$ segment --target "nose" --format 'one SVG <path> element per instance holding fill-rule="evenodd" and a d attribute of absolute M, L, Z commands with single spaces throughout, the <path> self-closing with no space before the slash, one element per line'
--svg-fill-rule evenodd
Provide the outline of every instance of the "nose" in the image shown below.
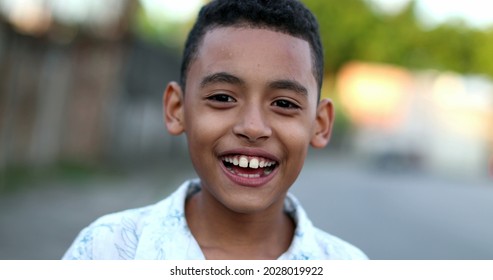
<path fill-rule="evenodd" d="M 238 115 L 238 120 L 234 126 L 233 131 L 235 135 L 246 140 L 251 143 L 267 139 L 271 136 L 272 132 L 271 128 L 265 116 L 262 112 L 262 109 L 258 106 L 248 106 Z"/>

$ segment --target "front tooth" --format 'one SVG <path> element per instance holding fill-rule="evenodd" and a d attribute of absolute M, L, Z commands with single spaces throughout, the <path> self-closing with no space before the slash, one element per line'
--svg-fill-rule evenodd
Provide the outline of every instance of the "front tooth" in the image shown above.
<path fill-rule="evenodd" d="M 261 168 L 265 167 L 265 161 L 263 160 L 262 159 L 259 163 L 259 167 Z"/>
<path fill-rule="evenodd" d="M 239 162 L 238 157 L 234 157 L 232 163 L 234 164 L 232 165 L 238 166 L 239 164 Z"/>
<path fill-rule="evenodd" d="M 256 158 L 252 158 L 249 163 L 249 167 L 255 169 L 257 169 L 259 166 L 259 160 Z"/>
<path fill-rule="evenodd" d="M 247 157 L 243 156 L 242 155 L 239 159 L 239 166 L 243 168 L 247 168 L 248 166 L 248 161 Z"/>

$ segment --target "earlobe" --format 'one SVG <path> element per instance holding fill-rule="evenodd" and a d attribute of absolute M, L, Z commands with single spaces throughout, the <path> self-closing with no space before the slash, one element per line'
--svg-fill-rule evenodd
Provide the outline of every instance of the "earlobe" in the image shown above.
<path fill-rule="evenodd" d="M 167 87 L 163 95 L 163 116 L 166 127 L 169 133 L 173 135 L 178 135 L 185 131 L 183 120 L 184 114 L 183 93 L 181 88 L 178 83 L 174 82 L 170 82 Z"/>
<path fill-rule="evenodd" d="M 317 110 L 314 130 L 310 144 L 315 148 L 322 148 L 326 146 L 329 142 L 331 134 L 334 121 L 334 110 L 333 105 L 330 99 L 322 99 L 319 104 Z"/>

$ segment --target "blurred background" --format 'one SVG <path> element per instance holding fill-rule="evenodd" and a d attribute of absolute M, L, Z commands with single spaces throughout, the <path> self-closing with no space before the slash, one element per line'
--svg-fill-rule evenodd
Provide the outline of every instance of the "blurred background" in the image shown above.
<path fill-rule="evenodd" d="M 312 150 L 302 173 L 292 190 L 299 198 L 317 226 L 358 246 L 373 259 L 493 259 L 493 50 L 493 18 L 489 2 L 478 0 L 435 1 L 431 0 L 304 0 L 319 20 L 325 55 L 326 75 L 322 94 L 336 103 L 336 124 L 330 145 L 324 150 Z M 171 137 L 166 133 L 162 120 L 161 96 L 167 82 L 178 79 L 182 46 L 199 8 L 206 0 L 0 0 L 0 259 L 59 259 L 82 228 L 102 214 L 153 203 L 168 195 L 185 179 L 196 176 L 189 161 L 184 137 Z"/>

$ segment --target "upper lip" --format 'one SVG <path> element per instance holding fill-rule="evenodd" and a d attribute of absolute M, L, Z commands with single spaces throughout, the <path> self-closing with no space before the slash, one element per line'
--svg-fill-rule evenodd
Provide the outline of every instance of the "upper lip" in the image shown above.
<path fill-rule="evenodd" d="M 256 157 L 260 157 L 268 159 L 274 161 L 279 162 L 279 160 L 276 156 L 271 153 L 261 149 L 253 148 L 235 148 L 237 149 L 232 149 L 224 151 L 219 154 L 219 157 L 234 155 L 242 155 Z"/>

